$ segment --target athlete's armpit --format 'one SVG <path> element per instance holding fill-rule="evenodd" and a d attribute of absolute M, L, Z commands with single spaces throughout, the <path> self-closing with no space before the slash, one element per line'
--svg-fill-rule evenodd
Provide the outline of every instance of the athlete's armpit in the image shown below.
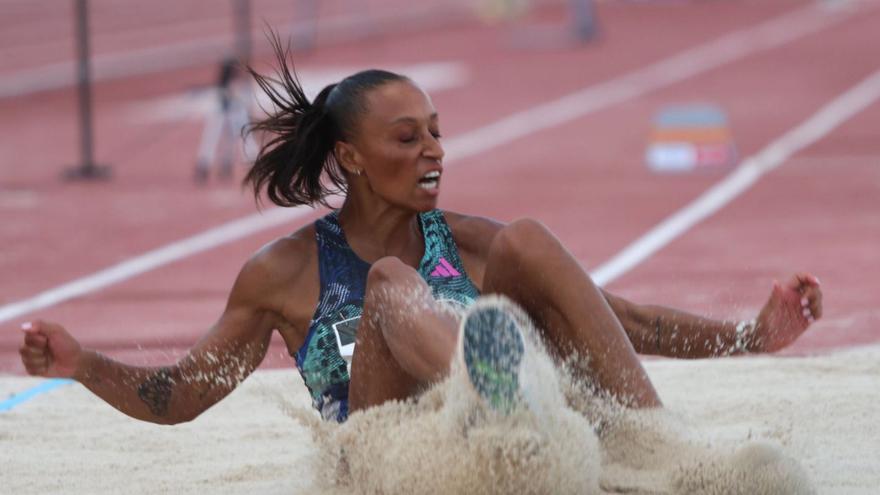
<path fill-rule="evenodd" d="M 143 402 L 148 406 L 152 414 L 159 417 L 165 417 L 168 413 L 168 409 L 173 389 L 176 382 L 176 373 L 169 368 L 160 368 L 151 376 L 138 387 L 138 395 Z"/>

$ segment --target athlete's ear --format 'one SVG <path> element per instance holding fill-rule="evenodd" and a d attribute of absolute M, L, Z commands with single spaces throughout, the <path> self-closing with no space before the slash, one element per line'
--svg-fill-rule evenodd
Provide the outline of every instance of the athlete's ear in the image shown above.
<path fill-rule="evenodd" d="M 337 141 L 334 145 L 334 155 L 337 162 L 346 172 L 357 175 L 362 168 L 360 165 L 361 157 L 355 148 L 349 143 L 342 141 Z"/>

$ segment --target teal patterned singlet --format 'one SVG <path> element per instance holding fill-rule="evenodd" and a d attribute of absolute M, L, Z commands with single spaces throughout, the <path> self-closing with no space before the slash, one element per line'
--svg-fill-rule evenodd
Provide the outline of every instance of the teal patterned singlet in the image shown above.
<path fill-rule="evenodd" d="M 362 312 L 369 264 L 358 257 L 350 247 L 338 222 L 336 210 L 315 222 L 319 258 L 320 288 L 319 301 L 303 345 L 295 355 L 297 366 L 311 395 L 314 406 L 326 420 L 346 421 L 348 414 L 348 393 L 350 378 L 348 364 L 354 349 L 355 336 Z M 427 283 L 436 299 L 464 307 L 469 306 L 480 294 L 465 272 L 455 242 L 441 210 L 433 210 L 419 215 L 419 222 L 424 238 L 425 250 L 417 271 Z"/>

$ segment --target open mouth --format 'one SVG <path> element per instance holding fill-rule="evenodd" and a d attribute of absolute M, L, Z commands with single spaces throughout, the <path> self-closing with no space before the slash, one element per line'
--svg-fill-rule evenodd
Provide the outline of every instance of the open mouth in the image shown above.
<path fill-rule="evenodd" d="M 435 170 L 427 173 L 419 181 L 419 187 L 426 189 L 436 189 L 439 184 L 440 172 Z"/>

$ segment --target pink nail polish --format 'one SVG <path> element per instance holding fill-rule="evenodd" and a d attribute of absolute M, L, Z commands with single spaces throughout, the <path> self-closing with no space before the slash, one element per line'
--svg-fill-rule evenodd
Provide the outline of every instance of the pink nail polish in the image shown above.
<path fill-rule="evenodd" d="M 21 330 L 26 331 L 31 330 L 33 326 L 31 322 L 25 322 L 21 324 Z"/>

